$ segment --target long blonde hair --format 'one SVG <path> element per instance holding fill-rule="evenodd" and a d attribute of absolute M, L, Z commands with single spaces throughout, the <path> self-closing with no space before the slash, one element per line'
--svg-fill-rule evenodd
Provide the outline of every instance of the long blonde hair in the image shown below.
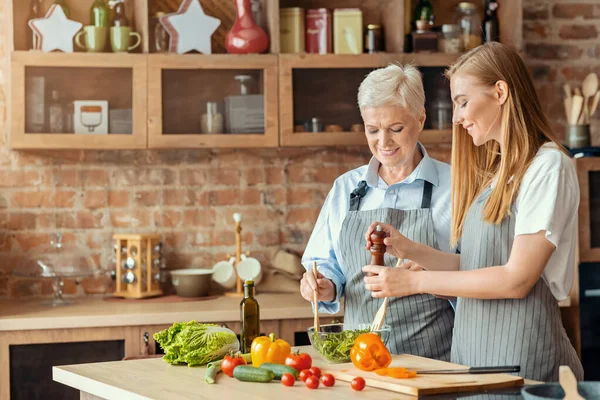
<path fill-rule="evenodd" d="M 461 125 L 454 125 L 453 130 L 453 141 L 451 161 L 452 181 L 452 202 L 451 245 L 456 246 L 458 239 L 462 234 L 463 226 L 468 210 L 481 190 L 489 185 L 496 175 L 497 182 L 483 210 L 483 218 L 485 222 L 498 224 L 508 215 L 524 175 L 535 155 L 544 143 L 553 142 L 561 149 L 565 151 L 561 144 L 553 136 L 546 117 L 543 112 L 531 78 L 525 64 L 516 51 L 505 45 L 491 41 L 464 54 L 444 73 L 448 79 L 457 74 L 465 75 L 474 78 L 477 83 L 491 88 L 499 81 L 505 81 L 508 87 L 508 97 L 502 107 L 500 120 L 501 126 L 502 156 L 499 143 L 492 140 L 478 147 L 474 145 L 472 139 Z"/>

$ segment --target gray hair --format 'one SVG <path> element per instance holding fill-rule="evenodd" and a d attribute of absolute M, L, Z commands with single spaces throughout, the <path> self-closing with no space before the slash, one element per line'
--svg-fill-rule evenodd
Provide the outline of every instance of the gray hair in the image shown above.
<path fill-rule="evenodd" d="M 360 85 L 358 92 L 358 104 L 359 108 L 368 107 L 374 107 L 390 105 L 396 105 L 405 108 L 416 117 L 424 110 L 425 98 L 421 74 L 418 69 L 410 65 L 404 65 L 390 64 L 386 67 L 377 69 L 369 73 Z"/>

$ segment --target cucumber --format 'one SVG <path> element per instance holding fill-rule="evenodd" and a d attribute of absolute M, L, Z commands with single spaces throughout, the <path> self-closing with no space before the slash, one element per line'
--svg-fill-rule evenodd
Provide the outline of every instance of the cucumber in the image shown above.
<path fill-rule="evenodd" d="M 266 383 L 271 382 L 274 378 L 274 373 L 267 369 L 262 369 L 247 365 L 239 365 L 234 369 L 233 373 L 235 378 L 241 381 L 252 382 L 257 382 Z"/>
<path fill-rule="evenodd" d="M 275 380 L 280 380 L 284 373 L 289 373 L 293 375 L 295 379 L 298 379 L 298 371 L 291 367 L 286 365 L 273 363 L 263 363 L 259 368 L 264 368 L 269 370 L 273 372 Z"/>

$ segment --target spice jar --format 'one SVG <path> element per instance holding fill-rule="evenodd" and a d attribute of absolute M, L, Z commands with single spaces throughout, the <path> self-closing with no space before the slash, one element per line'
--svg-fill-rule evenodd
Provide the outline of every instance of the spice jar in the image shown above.
<path fill-rule="evenodd" d="M 451 24 L 443 24 L 441 29 L 442 31 L 442 35 L 439 41 L 439 51 L 448 54 L 454 54 L 462 52 L 462 40 L 461 29 L 459 25 Z"/>
<path fill-rule="evenodd" d="M 466 2 L 460 2 L 457 9 L 457 21 L 461 28 L 462 34 L 463 47 L 466 52 L 480 45 L 482 42 L 481 32 L 482 22 L 481 18 L 474 3 Z"/>
<path fill-rule="evenodd" d="M 281 53 L 299 53 L 304 51 L 305 47 L 305 24 L 304 9 L 297 7 L 291 8 L 282 8 L 280 11 L 280 49 Z"/>
<path fill-rule="evenodd" d="M 207 134 L 214 134 L 223 133 L 223 115 L 217 112 L 217 102 L 207 102 L 207 110 L 206 114 L 202 115 L 201 120 L 201 132 Z"/>
<path fill-rule="evenodd" d="M 370 54 L 378 52 L 384 52 L 382 25 L 372 24 L 367 25 L 367 29 L 365 37 L 365 48 L 366 52 Z"/>

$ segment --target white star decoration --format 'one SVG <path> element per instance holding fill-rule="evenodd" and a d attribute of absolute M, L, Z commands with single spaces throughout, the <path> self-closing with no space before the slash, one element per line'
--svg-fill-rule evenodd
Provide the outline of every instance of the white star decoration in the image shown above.
<path fill-rule="evenodd" d="M 184 0 L 176 13 L 168 14 L 160 17 L 160 21 L 170 36 L 169 51 L 181 54 L 188 52 L 192 50 L 196 50 L 204 54 L 211 54 L 211 36 L 222 22 L 219 19 L 206 15 L 203 10 L 198 0 Z"/>
<path fill-rule="evenodd" d="M 67 18 L 61 6 L 53 4 L 48 11 L 44 18 L 33 19 L 28 22 L 30 27 L 39 37 L 41 42 L 39 46 L 42 51 L 47 52 L 55 50 L 61 50 L 64 52 L 73 52 L 73 38 L 77 32 L 81 29 L 82 24 Z"/>

